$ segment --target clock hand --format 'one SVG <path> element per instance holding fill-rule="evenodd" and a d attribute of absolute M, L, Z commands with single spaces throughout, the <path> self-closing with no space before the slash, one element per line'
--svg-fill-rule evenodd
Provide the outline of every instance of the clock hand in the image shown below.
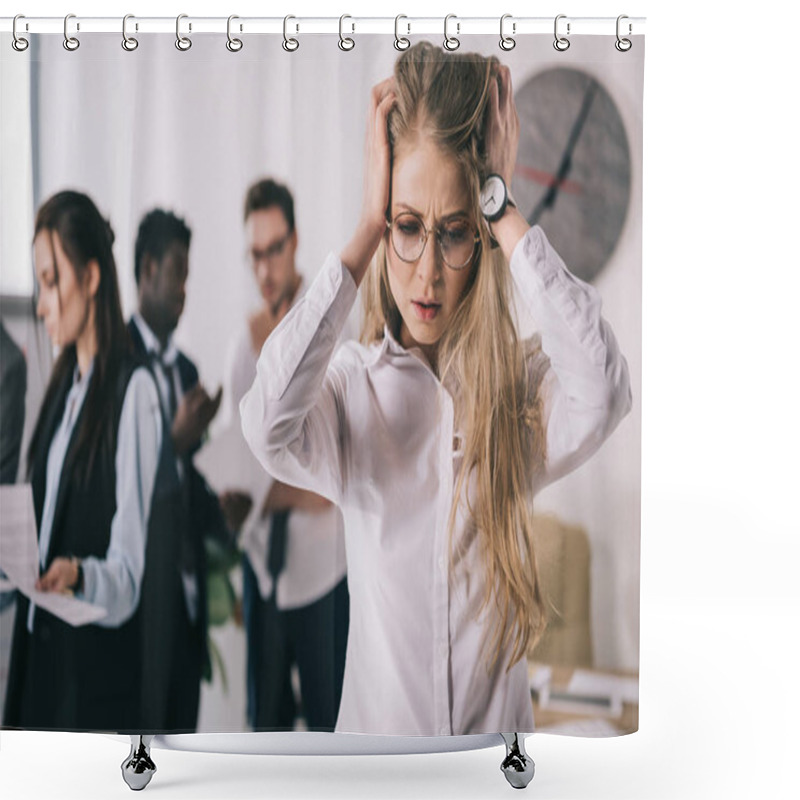
<path fill-rule="evenodd" d="M 552 209 L 556 200 L 559 189 L 566 178 L 572 166 L 572 154 L 589 113 L 598 85 L 595 81 L 591 81 L 585 93 L 581 107 L 569 135 L 566 147 L 554 180 L 532 212 L 528 219 L 529 224 L 533 225 L 537 223 L 545 209 Z"/>
<path fill-rule="evenodd" d="M 532 167 L 518 164 L 515 169 L 515 174 L 546 187 L 552 187 L 557 181 L 556 176 L 542 170 Z M 576 181 L 565 179 L 559 183 L 559 189 L 562 193 L 577 194 L 581 194 L 583 190 L 582 185 Z"/>

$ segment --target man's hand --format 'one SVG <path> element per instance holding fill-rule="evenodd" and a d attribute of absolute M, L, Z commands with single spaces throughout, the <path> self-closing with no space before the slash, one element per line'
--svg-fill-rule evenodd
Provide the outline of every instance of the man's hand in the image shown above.
<path fill-rule="evenodd" d="M 231 532 L 238 532 L 246 519 L 253 505 L 252 497 L 247 493 L 236 491 L 226 491 L 219 495 L 219 500 L 226 524 Z"/>
<path fill-rule="evenodd" d="M 183 454 L 189 451 L 198 441 L 218 411 L 222 396 L 221 386 L 213 398 L 209 396 L 201 384 L 197 384 L 183 396 L 176 412 L 172 427 L 172 438 L 175 449 L 178 454 Z"/>

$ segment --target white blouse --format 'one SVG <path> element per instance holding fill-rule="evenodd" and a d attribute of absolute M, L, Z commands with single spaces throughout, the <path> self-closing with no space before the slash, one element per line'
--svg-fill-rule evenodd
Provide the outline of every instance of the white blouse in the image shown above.
<path fill-rule="evenodd" d="M 418 348 L 404 349 L 387 331 L 383 342 L 367 347 L 349 341 L 332 356 L 337 337 L 357 296 L 356 284 L 337 256 L 331 254 L 307 293 L 265 342 L 258 363 L 256 380 L 240 405 L 244 435 L 257 458 L 274 477 L 328 497 L 343 508 L 351 615 L 342 698 L 336 730 L 353 733 L 419 735 L 532 732 L 534 725 L 525 658 L 506 672 L 510 651 L 490 669 L 488 640 L 499 621 L 493 602 L 478 614 L 484 597 L 485 573 L 477 531 L 465 512 L 456 516 L 452 545 L 458 557 L 449 568 L 448 523 L 461 455 L 451 393 L 439 382 Z M 597 450 L 632 406 L 628 369 L 609 324 L 602 318 L 599 292 L 570 274 L 539 228 L 534 226 L 516 246 L 510 265 L 516 287 L 541 334 L 526 343 L 532 378 L 543 394 L 548 460 L 530 494 L 581 464 Z"/>

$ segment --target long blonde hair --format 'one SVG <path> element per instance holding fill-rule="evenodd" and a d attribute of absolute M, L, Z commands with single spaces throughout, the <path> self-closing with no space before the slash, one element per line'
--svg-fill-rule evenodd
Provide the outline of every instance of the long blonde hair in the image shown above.
<path fill-rule="evenodd" d="M 508 263 L 499 248 L 492 249 L 489 231 L 479 210 L 479 189 L 487 174 L 484 147 L 484 125 L 495 59 L 471 53 L 447 53 L 423 41 L 403 53 L 394 65 L 397 102 L 389 117 L 389 133 L 393 154 L 400 142 L 413 144 L 420 136 L 429 137 L 460 164 L 468 186 L 473 219 L 479 220 L 479 246 L 464 295 L 438 345 L 437 363 L 440 380 L 456 384 L 456 413 L 465 431 L 464 454 L 450 515 L 451 538 L 459 503 L 464 497 L 480 538 L 486 569 L 486 590 L 481 611 L 494 599 L 501 623 L 491 634 L 492 667 L 510 645 L 512 649 L 509 669 L 540 639 L 545 627 L 544 603 L 532 543 L 532 519 L 528 496 L 537 471 L 543 467 L 546 451 L 539 391 L 531 392 L 523 353 L 510 312 Z M 388 282 L 385 236 L 366 275 L 363 291 L 364 312 L 361 339 L 366 345 L 383 339 L 385 325 L 398 337 L 401 319 Z M 471 503 L 466 489 L 474 474 L 476 501 Z"/>

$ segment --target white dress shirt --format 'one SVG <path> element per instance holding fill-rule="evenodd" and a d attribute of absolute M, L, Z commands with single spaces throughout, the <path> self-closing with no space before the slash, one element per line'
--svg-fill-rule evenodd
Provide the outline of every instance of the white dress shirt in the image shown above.
<path fill-rule="evenodd" d="M 351 616 L 342 699 L 336 730 L 355 733 L 413 735 L 533 732 L 534 724 L 525 658 L 506 671 L 510 650 L 489 669 L 487 641 L 500 620 L 492 602 L 478 615 L 484 597 L 485 575 L 480 538 L 461 502 L 453 531 L 454 563 L 449 567 L 448 522 L 461 455 L 452 394 L 441 384 L 418 349 L 405 350 L 387 331 L 382 343 L 367 347 L 348 342 L 333 355 L 335 342 L 358 292 L 349 272 L 332 253 L 309 290 L 262 347 L 255 384 L 241 402 L 242 429 L 255 455 L 276 478 L 322 494 L 341 506 L 344 514 Z M 599 292 L 570 274 L 539 228 L 533 227 L 514 249 L 510 267 L 517 290 L 538 325 L 539 335 L 526 343 L 531 379 L 543 394 L 548 460 L 531 492 L 578 466 L 593 454 L 631 407 L 628 368 L 610 328 L 602 318 Z"/>
<path fill-rule="evenodd" d="M 158 384 L 158 388 L 162 406 L 166 418 L 171 420 L 171 411 L 169 405 L 170 388 L 169 379 L 164 369 L 164 365 L 172 367 L 172 388 L 176 403 L 179 405 L 184 393 L 177 367 L 177 362 L 179 351 L 173 340 L 172 335 L 168 338 L 166 346 L 162 349 L 160 342 L 141 315 L 136 311 L 132 317 L 144 344 L 148 355 L 154 356 L 152 365 Z"/>
<path fill-rule="evenodd" d="M 116 482 L 116 510 L 111 522 L 109 546 L 104 558 L 88 557 L 82 559 L 84 582 L 82 592 L 76 592 L 74 596 L 105 608 L 108 614 L 95 624 L 104 627 L 118 627 L 130 618 L 137 608 L 144 568 L 147 527 L 161 444 L 162 424 L 157 389 L 150 374 L 145 368 L 137 368 L 131 376 L 124 396 L 119 425 L 115 458 Z M 39 548 L 42 570 L 47 563 L 55 508 L 65 456 L 92 377 L 94 366 L 93 362 L 83 376 L 75 369 L 72 386 L 67 396 L 64 414 L 51 442 L 46 466 L 46 484 L 39 541 Z M 33 632 L 35 604 L 30 603 L 27 624 L 28 631 Z"/>
<path fill-rule="evenodd" d="M 320 511 L 292 510 L 288 518 L 285 563 L 278 577 L 276 595 L 276 605 L 281 611 L 310 605 L 332 590 L 346 575 L 346 563 L 342 514 L 335 505 Z M 226 378 L 224 395 L 228 398 L 230 413 L 235 417 L 230 423 L 240 430 L 239 403 L 255 379 L 258 353 L 253 347 L 249 324 L 245 323 L 238 331 L 229 348 L 226 360 Z M 258 511 L 271 486 L 270 480 L 263 498 L 253 498 L 255 507 L 242 530 L 241 543 L 255 574 L 261 596 L 266 600 L 273 592 L 273 581 L 266 564 L 269 547 L 271 516 L 261 517 Z M 294 303 L 299 301 L 304 292 L 298 290 Z"/>

